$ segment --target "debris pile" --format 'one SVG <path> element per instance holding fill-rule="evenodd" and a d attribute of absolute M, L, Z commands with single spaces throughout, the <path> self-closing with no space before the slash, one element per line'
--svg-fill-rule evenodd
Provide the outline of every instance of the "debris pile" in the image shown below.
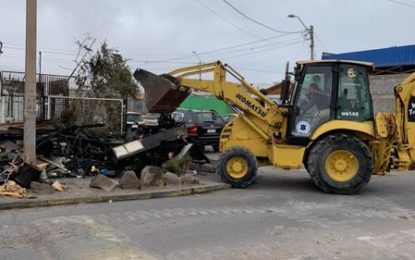
<path fill-rule="evenodd" d="M 16 182 L 12 181 L 7 181 L 5 184 L 1 185 L 0 186 L 0 195 L 10 196 L 12 197 L 21 198 L 26 197 L 27 193 L 26 189 L 19 186 Z"/>
<path fill-rule="evenodd" d="M 34 194 L 50 194 L 56 191 L 64 191 L 68 188 L 65 184 L 53 179 L 60 178 L 74 177 L 78 178 L 91 177 L 90 187 L 111 191 L 116 187 L 127 189 L 137 189 L 148 187 L 157 187 L 187 183 L 198 183 L 189 173 L 193 170 L 188 165 L 202 164 L 210 161 L 197 149 L 193 149 L 186 139 L 186 130 L 181 127 L 156 125 L 151 131 L 141 131 L 139 136 L 135 136 L 130 133 L 122 135 L 106 134 L 98 134 L 96 130 L 101 125 L 77 126 L 55 129 L 43 123 L 37 131 L 36 151 L 38 156 L 36 164 L 29 165 L 24 162 L 22 151 L 23 129 L 16 127 L 10 127 L 6 130 L 0 130 L 0 173 L 0 184 L 1 190 L 6 195 L 22 198 L 27 194 L 26 189 L 30 189 Z"/>

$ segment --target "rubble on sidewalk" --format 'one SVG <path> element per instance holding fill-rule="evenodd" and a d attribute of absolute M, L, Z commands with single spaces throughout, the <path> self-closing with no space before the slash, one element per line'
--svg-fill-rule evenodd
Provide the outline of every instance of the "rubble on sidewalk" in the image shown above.
<path fill-rule="evenodd" d="M 192 175 L 193 174 L 187 173 L 183 175 L 182 180 L 182 184 L 198 184 L 200 183 L 199 179 Z"/>
<path fill-rule="evenodd" d="M 23 188 L 13 181 L 7 181 L 5 184 L 1 185 L 0 186 L 0 195 L 10 196 L 12 197 L 19 198 L 23 198 L 27 196 L 27 192 L 25 188 Z"/>
<path fill-rule="evenodd" d="M 147 166 L 142 170 L 141 175 L 141 186 L 144 187 L 148 187 L 153 186 L 160 187 L 165 185 L 164 181 L 162 178 L 163 172 L 161 168 L 154 166 Z"/>
<path fill-rule="evenodd" d="M 51 189 L 52 188 L 57 191 L 62 192 L 63 192 L 69 188 L 64 184 L 58 181 L 54 181 L 51 185 Z"/>
<path fill-rule="evenodd" d="M 93 188 L 96 188 L 101 189 L 107 192 L 111 192 L 114 188 L 118 186 L 118 182 L 107 177 L 101 174 L 98 174 L 98 175 L 91 178 L 90 184 L 89 186 Z"/>
<path fill-rule="evenodd" d="M 119 187 L 123 189 L 133 190 L 170 185 L 195 184 L 199 182 L 186 176 L 190 169 L 189 164 L 195 162 L 200 165 L 209 161 L 206 156 L 186 141 L 186 130 L 169 124 L 168 118 L 164 118 L 165 125 L 159 124 L 155 125 L 153 129 L 147 130 L 138 137 L 128 135 L 98 134 L 91 130 L 102 125 L 77 126 L 55 129 L 45 122 L 37 132 L 36 149 L 38 157 L 36 162 L 30 165 L 25 163 L 22 158 L 23 134 L 23 129 L 15 126 L 0 131 L 0 183 L 5 195 L 22 198 L 27 195 L 27 191 L 40 195 L 53 194 L 57 191 L 61 192 L 70 191 L 72 187 L 58 181 L 62 178 L 90 178 L 90 187 L 97 188 L 110 192 Z"/>
<path fill-rule="evenodd" d="M 162 177 L 163 180 L 166 185 L 177 185 L 182 184 L 182 178 L 181 178 L 175 174 L 170 172 L 167 172 L 163 174 Z"/>
<path fill-rule="evenodd" d="M 141 188 L 141 184 L 139 179 L 134 171 L 128 171 L 124 172 L 119 182 L 122 189 L 131 189 L 136 190 Z"/>

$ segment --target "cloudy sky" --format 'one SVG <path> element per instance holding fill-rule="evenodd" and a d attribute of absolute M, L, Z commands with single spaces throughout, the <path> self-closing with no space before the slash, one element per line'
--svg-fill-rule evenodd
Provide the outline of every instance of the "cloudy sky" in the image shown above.
<path fill-rule="evenodd" d="M 322 52 L 338 53 L 405 45 L 414 44 L 415 38 L 413 16 L 415 9 L 415 1 L 409 0 L 257 0 L 114 0 L 38 0 L 38 23 L 37 42 L 38 50 L 42 52 L 42 73 L 69 75 L 74 67 L 77 50 L 75 39 L 83 39 L 85 35 L 89 34 L 97 39 L 95 49 L 106 39 L 110 47 L 115 48 L 127 59 L 132 70 L 141 67 L 159 73 L 198 63 L 199 59 L 203 62 L 222 60 L 237 69 L 249 81 L 256 83 L 270 83 L 281 80 L 287 60 L 291 63 L 310 58 L 309 42 L 304 36 L 304 28 L 298 19 L 286 17 L 290 14 L 299 15 L 306 26 L 313 25 L 315 29 L 316 58 L 320 58 Z M 3 53 L 0 57 L 0 70 L 24 71 L 25 25 L 25 0 L 0 0 L 2 13 L 0 17 L 0 39 L 3 43 Z"/>

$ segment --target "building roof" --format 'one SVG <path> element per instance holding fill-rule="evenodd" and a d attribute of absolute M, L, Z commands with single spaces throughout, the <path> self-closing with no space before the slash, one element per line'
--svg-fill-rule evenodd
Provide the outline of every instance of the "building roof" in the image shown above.
<path fill-rule="evenodd" d="M 334 59 L 362 61 L 366 62 L 370 62 L 374 63 L 375 67 L 379 69 L 380 68 L 393 67 L 408 66 L 415 65 L 415 45 L 408 45 L 404 46 L 397 46 L 386 48 L 377 49 L 361 51 L 345 53 L 336 54 L 328 53 L 323 53 L 322 58 L 324 60 L 330 60 Z"/>

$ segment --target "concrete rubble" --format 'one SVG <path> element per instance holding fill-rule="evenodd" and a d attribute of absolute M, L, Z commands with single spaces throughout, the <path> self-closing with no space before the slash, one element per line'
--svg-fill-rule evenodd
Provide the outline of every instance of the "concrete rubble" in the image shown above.
<path fill-rule="evenodd" d="M 88 130 L 97 126 L 70 127 L 66 128 L 54 129 L 46 124 L 42 124 L 42 128 L 37 131 L 37 148 L 38 159 L 36 163 L 29 165 L 24 162 L 22 154 L 22 146 L 23 130 L 15 127 L 0 131 L 0 183 L 0 194 L 17 198 L 34 197 L 70 192 L 74 187 L 62 180 L 69 178 L 88 181 L 92 191 L 100 189 L 106 192 L 112 192 L 116 190 L 142 190 L 174 186 L 199 184 L 199 180 L 193 175 L 209 160 L 185 140 L 186 131 L 181 128 L 174 127 L 149 131 L 148 135 L 141 134 L 140 137 L 128 136 L 100 135 Z"/>
<path fill-rule="evenodd" d="M 124 189 L 130 189 L 137 190 L 141 188 L 141 184 L 139 179 L 134 171 L 127 171 L 123 173 L 121 178 L 119 182 L 121 188 Z"/>

